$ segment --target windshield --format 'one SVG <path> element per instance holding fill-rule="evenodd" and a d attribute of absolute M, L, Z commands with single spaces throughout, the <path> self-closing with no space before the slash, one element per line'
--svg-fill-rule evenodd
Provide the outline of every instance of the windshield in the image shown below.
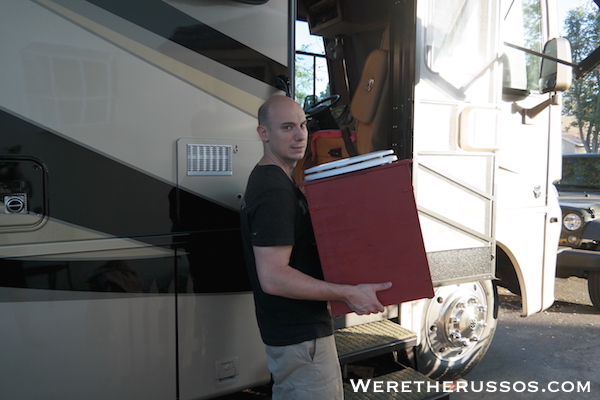
<path fill-rule="evenodd" d="M 502 13 L 505 25 L 504 38 L 505 42 L 527 48 L 534 51 L 541 52 L 543 47 L 542 22 L 542 6 L 540 0 L 514 0 L 509 2 L 502 2 Z M 539 57 L 505 46 L 505 67 L 508 73 L 505 77 L 505 87 L 530 91 L 538 89 L 541 61 Z"/>
<path fill-rule="evenodd" d="M 600 189 L 600 154 L 598 155 L 585 155 L 579 156 L 563 157 L 562 179 L 557 184 L 558 187 L 587 187 L 595 189 Z"/>
<path fill-rule="evenodd" d="M 497 14 L 495 1 L 457 0 L 433 0 L 431 4 L 429 19 L 426 31 L 427 47 L 426 61 L 430 70 L 438 74 L 443 79 L 472 100 L 491 101 L 490 78 L 489 70 L 493 67 L 496 60 L 497 52 L 496 22 Z"/>

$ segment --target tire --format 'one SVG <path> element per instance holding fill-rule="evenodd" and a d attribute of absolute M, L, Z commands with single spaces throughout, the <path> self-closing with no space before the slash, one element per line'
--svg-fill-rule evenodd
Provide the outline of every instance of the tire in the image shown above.
<path fill-rule="evenodd" d="M 435 380 L 452 381 L 464 376 L 483 358 L 491 342 L 496 329 L 498 298 L 496 288 L 490 280 L 461 284 L 440 287 L 436 289 L 434 297 L 428 301 L 424 310 L 421 341 L 416 350 L 416 366 L 419 371 Z"/>
<path fill-rule="evenodd" d="M 600 272 L 595 271 L 589 273 L 587 278 L 588 282 L 588 289 L 589 295 L 593 305 L 600 311 Z"/>

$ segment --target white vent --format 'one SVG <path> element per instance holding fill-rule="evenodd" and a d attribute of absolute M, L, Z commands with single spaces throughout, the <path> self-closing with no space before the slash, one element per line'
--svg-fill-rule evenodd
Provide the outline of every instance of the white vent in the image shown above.
<path fill-rule="evenodd" d="M 187 175 L 232 175 L 232 145 L 211 145 L 187 144 Z"/>

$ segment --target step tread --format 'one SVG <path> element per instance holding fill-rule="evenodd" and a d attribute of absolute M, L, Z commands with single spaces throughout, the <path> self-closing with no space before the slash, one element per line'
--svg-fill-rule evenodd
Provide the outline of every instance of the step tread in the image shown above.
<path fill-rule="evenodd" d="M 432 400 L 449 398 L 450 393 L 444 392 L 442 384 L 436 385 L 434 380 L 429 378 L 417 371 L 411 368 L 401 370 L 370 379 L 371 384 L 367 388 L 365 392 L 361 386 L 355 393 L 351 383 L 344 383 L 344 400 L 366 400 L 389 399 L 414 400 Z M 393 389 L 388 389 L 388 382 L 398 382 L 397 391 Z M 377 388 L 376 392 L 372 382 L 383 382 L 383 385 Z M 407 386 L 402 386 L 402 382 L 412 382 Z M 368 382 L 364 378 L 362 382 Z"/>
<path fill-rule="evenodd" d="M 416 341 L 416 334 L 413 332 L 389 320 L 383 320 L 349 327 L 336 330 L 335 335 L 336 345 L 340 362 L 345 363 L 350 362 L 358 358 L 365 358 L 360 355 L 372 355 L 376 352 L 382 352 L 396 350 L 400 348 L 407 348 L 414 345 Z"/>

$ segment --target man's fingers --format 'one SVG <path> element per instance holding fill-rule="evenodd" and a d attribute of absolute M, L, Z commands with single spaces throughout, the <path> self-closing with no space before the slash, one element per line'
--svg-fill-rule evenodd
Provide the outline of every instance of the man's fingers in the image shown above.
<path fill-rule="evenodd" d="M 376 284 L 374 286 L 375 292 L 382 291 L 386 290 L 392 287 L 392 282 L 384 282 L 386 283 L 382 283 Z M 385 311 L 385 307 L 379 302 L 378 302 L 373 305 L 375 309 L 371 312 L 373 313 L 377 313 Z"/>
<path fill-rule="evenodd" d="M 386 282 L 384 283 L 360 284 L 354 287 L 355 291 L 353 292 L 358 296 L 347 302 L 354 312 L 359 315 L 368 315 L 373 313 L 377 313 L 385 311 L 385 307 L 377 300 L 377 292 L 386 290 L 392 287 L 392 282 Z"/>
<path fill-rule="evenodd" d="M 387 282 L 383 283 L 375 284 L 375 291 L 381 291 L 386 290 L 392 287 L 392 282 Z"/>

